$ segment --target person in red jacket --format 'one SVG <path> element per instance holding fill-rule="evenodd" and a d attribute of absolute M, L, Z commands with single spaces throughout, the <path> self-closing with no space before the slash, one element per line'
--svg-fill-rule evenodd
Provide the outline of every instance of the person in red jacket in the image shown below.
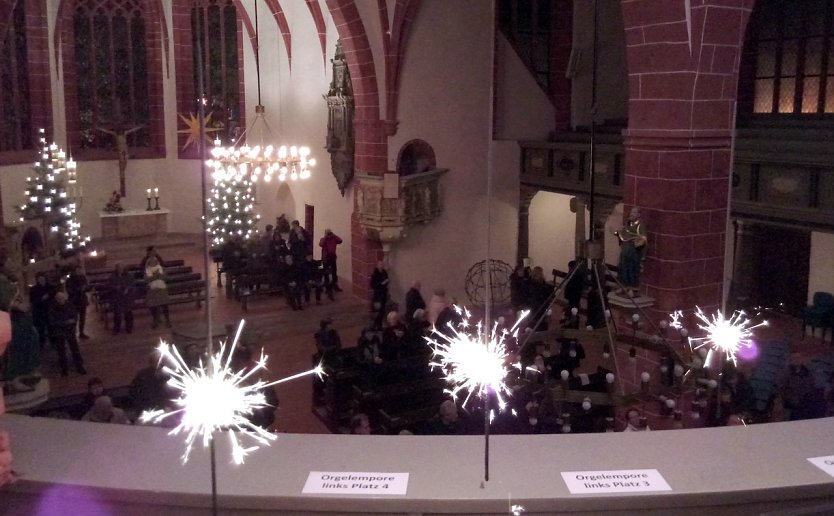
<path fill-rule="evenodd" d="M 342 239 L 329 229 L 325 229 L 325 234 L 320 240 L 319 245 L 322 250 L 322 263 L 324 270 L 325 283 L 329 282 L 333 290 L 339 292 L 343 290 L 338 286 L 337 263 L 337 246 L 342 243 Z"/>

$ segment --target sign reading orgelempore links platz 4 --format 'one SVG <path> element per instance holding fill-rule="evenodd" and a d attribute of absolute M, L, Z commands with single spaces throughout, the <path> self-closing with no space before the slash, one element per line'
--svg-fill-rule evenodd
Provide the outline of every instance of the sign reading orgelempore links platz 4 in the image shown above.
<path fill-rule="evenodd" d="M 830 476 L 834 477 L 834 456 L 825 456 L 821 457 L 808 458 L 807 460 L 822 470 Z"/>
<path fill-rule="evenodd" d="M 407 495 L 409 473 L 349 472 L 325 472 L 311 471 L 302 491 L 305 494 L 345 494 L 368 495 Z"/>
<path fill-rule="evenodd" d="M 561 474 L 569 490 L 573 494 L 616 493 L 658 491 L 671 491 L 670 487 L 657 469 L 643 469 L 638 470 L 586 471 L 562 472 Z"/>

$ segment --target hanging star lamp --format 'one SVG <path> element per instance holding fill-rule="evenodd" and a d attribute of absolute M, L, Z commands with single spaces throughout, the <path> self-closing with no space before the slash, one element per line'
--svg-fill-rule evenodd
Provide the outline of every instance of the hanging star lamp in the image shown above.
<path fill-rule="evenodd" d="M 265 107 L 261 101 L 259 53 L 258 4 L 256 0 L 255 5 L 255 39 L 256 43 L 255 58 L 258 98 L 258 103 L 255 108 L 255 117 L 252 123 L 231 146 L 226 147 L 222 146 L 220 140 L 215 140 L 215 145 L 211 151 L 212 158 L 205 163 L 213 170 L 212 175 L 215 181 L 229 180 L 234 177 L 247 176 L 254 184 L 262 177 L 265 182 L 269 182 L 274 176 L 280 181 L 308 179 L 311 174 L 310 170 L 315 164 L 315 159 L 310 157 L 310 148 L 306 146 L 288 145 L 275 146 L 264 143 L 264 133 L 273 134 L 265 115 Z M 251 146 L 249 138 L 256 126 L 260 127 L 260 143 Z"/>

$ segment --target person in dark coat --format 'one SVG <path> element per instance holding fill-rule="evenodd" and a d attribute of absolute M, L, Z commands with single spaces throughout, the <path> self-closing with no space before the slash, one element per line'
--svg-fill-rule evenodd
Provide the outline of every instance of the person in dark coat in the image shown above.
<path fill-rule="evenodd" d="M 301 282 L 304 280 L 300 266 L 300 262 L 296 262 L 293 255 L 287 255 L 285 259 L 287 265 L 283 272 L 283 287 L 286 298 L 289 305 L 294 311 L 303 310 L 302 301 L 302 286 Z"/>
<path fill-rule="evenodd" d="M 36 274 L 36 281 L 29 291 L 29 297 L 31 306 L 33 321 L 39 335 L 41 350 L 44 347 L 49 336 L 49 308 L 54 298 L 55 290 L 53 286 L 48 284 L 46 275 L 43 271 Z"/>
<path fill-rule="evenodd" d="M 50 332 L 50 339 L 58 355 L 62 376 L 68 376 L 68 360 L 66 354 L 66 348 L 68 344 L 77 372 L 85 376 L 86 372 L 75 333 L 77 314 L 74 306 L 70 303 L 67 293 L 62 291 L 55 294 L 55 298 L 49 309 L 48 316 Z"/>
<path fill-rule="evenodd" d="M 426 310 L 426 304 L 420 290 L 422 284 L 418 281 L 414 281 L 411 287 L 407 292 L 405 298 L 405 311 L 404 316 L 407 324 L 413 320 L 415 311 L 419 309 Z"/>
<path fill-rule="evenodd" d="M 87 293 L 90 289 L 87 277 L 77 266 L 73 266 L 67 279 L 65 286 L 70 302 L 75 308 L 78 314 L 78 337 L 82 339 L 89 339 L 89 336 L 85 334 L 86 313 L 89 302 Z"/>
<path fill-rule="evenodd" d="M 376 330 L 381 330 L 383 321 L 386 315 L 387 304 L 389 293 L 389 277 L 382 261 L 378 261 L 376 266 L 371 276 L 372 302 L 371 312 L 376 312 L 376 317 L 372 328 Z"/>
<path fill-rule="evenodd" d="M 113 335 L 119 334 L 121 330 L 123 321 L 126 333 L 130 334 L 133 330 L 133 305 L 136 293 L 135 284 L 136 284 L 135 277 L 128 271 L 126 271 L 121 263 L 117 263 L 115 267 L 114 271 L 109 280 L 109 286 L 111 305 L 113 312 Z"/>

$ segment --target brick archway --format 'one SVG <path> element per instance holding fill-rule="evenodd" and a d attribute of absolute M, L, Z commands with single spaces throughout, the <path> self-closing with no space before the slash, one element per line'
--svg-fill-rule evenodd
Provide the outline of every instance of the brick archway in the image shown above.
<path fill-rule="evenodd" d="M 724 276 L 724 249 L 728 203 L 728 180 L 731 167 L 731 137 L 734 126 L 739 64 L 745 30 L 755 0 L 711 0 L 665 3 L 662 9 L 652 0 L 621 1 L 625 32 L 629 87 L 629 125 L 625 133 L 626 156 L 624 198 L 626 206 L 640 206 L 649 227 L 649 251 L 640 290 L 657 300 L 654 309 L 664 313 L 677 309 L 692 309 L 696 304 L 707 310 L 721 305 Z"/>

